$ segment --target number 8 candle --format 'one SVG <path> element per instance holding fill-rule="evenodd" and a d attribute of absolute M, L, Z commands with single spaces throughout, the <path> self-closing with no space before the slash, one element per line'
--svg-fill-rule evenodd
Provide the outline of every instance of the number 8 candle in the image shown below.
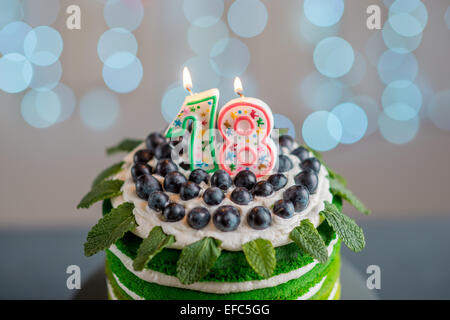
<path fill-rule="evenodd" d="M 270 137 L 274 124 L 273 115 L 268 105 L 259 99 L 246 97 L 242 95 L 242 85 L 240 79 L 236 78 L 234 83 L 235 91 L 240 97 L 229 102 L 221 109 L 218 119 L 218 128 L 224 140 L 224 144 L 220 151 L 219 160 L 221 168 L 233 176 L 243 170 L 252 170 L 258 178 L 270 174 L 275 165 L 277 157 L 277 153 L 275 143 Z"/>
<path fill-rule="evenodd" d="M 190 167 L 190 171 L 200 168 L 208 172 L 212 172 L 218 169 L 215 159 L 215 151 L 213 145 L 214 131 L 216 123 L 216 112 L 219 95 L 218 89 L 213 89 L 196 94 L 192 93 L 192 81 L 188 69 L 185 67 L 183 71 L 183 83 L 184 87 L 190 94 L 185 100 L 179 112 L 166 131 L 166 137 L 171 138 L 184 136 L 190 122 L 192 121 L 192 132 L 190 138 L 188 152 Z"/>

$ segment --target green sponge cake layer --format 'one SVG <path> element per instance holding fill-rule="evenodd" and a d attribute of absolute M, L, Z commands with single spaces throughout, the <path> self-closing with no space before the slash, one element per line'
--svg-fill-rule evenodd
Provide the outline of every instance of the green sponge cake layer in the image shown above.
<path fill-rule="evenodd" d="M 339 280 L 337 280 L 332 287 L 331 290 L 327 289 L 321 288 L 319 292 L 309 299 L 311 300 L 340 300 L 340 294 L 341 286 Z M 108 300 L 132 300 L 132 298 L 127 295 L 117 284 L 114 279 L 111 280 L 108 276 L 107 280 L 108 290 Z"/>
<path fill-rule="evenodd" d="M 330 257 L 326 264 L 320 264 L 311 259 L 285 260 L 292 263 L 284 263 L 282 258 L 278 262 L 280 270 L 270 278 L 265 280 L 256 275 L 251 275 L 252 269 L 239 272 L 239 276 L 227 281 L 225 275 L 231 275 L 230 265 L 220 264 L 215 266 L 213 270 L 203 279 L 199 283 L 187 288 L 178 282 L 172 269 L 176 266 L 176 260 L 169 259 L 170 255 L 159 254 L 160 257 L 158 271 L 148 268 L 141 272 L 135 272 L 132 268 L 132 257 L 127 257 L 117 246 L 112 250 L 107 250 L 107 272 L 111 287 L 118 292 L 114 295 L 120 299 L 208 299 L 231 299 L 242 300 L 259 299 L 296 299 L 303 296 L 308 298 L 321 297 L 327 297 L 336 285 L 339 274 L 339 260 L 340 243 L 337 239 L 331 240 L 331 237 L 335 238 L 334 233 L 330 233 L 328 238 Z M 290 251 L 289 245 L 277 248 L 277 257 L 283 257 L 278 252 Z M 212 293 L 210 288 L 215 288 L 220 291 L 225 288 L 231 292 Z M 134 248 L 124 245 L 129 242 L 125 240 L 121 245 L 125 247 L 131 252 Z M 240 252 L 230 252 L 224 251 L 224 257 L 228 254 L 243 254 Z M 253 290 L 245 290 L 250 281 L 251 287 L 258 288 Z M 220 270 L 219 277 L 215 277 L 215 270 Z M 171 285 L 164 285 L 160 282 L 168 281 Z M 146 280 L 149 274 L 151 281 Z M 299 275 L 294 279 L 292 275 Z M 178 250 L 168 250 L 169 252 Z"/>
<path fill-rule="evenodd" d="M 337 247 L 330 258 L 329 262 L 325 265 L 317 264 L 312 270 L 301 277 L 273 287 L 226 294 L 221 294 L 209 293 L 173 287 L 170 287 L 144 281 L 131 272 L 110 252 L 107 253 L 107 258 L 106 273 L 110 284 L 117 298 L 126 300 L 133 299 L 161 300 L 169 299 L 172 300 L 182 300 L 186 299 L 199 300 L 219 300 L 223 299 L 236 300 L 267 300 L 278 299 L 285 300 L 306 299 L 326 299 L 330 297 L 332 291 L 336 291 L 336 285 L 338 284 L 340 264 L 339 248 Z"/>
<path fill-rule="evenodd" d="M 340 286 L 339 276 L 337 280 L 332 277 L 328 276 L 319 291 L 307 299 L 314 300 L 339 300 L 340 298 L 341 284 Z M 108 295 L 108 300 L 133 300 L 119 285 L 112 274 L 111 270 L 107 266 L 105 270 L 107 275 Z M 302 298 L 306 296 L 300 297 Z"/>

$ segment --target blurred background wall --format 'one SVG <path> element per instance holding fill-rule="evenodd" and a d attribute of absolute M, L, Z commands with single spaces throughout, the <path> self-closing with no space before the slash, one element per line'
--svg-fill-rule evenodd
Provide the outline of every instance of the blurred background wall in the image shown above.
<path fill-rule="evenodd" d="M 189 65 L 196 92 L 217 86 L 221 91 L 220 106 L 235 96 L 232 90 L 233 76 L 242 77 L 246 95 L 260 98 L 271 106 L 279 127 L 288 128 L 296 138 L 324 151 L 327 162 L 348 179 L 349 185 L 374 212 L 373 216 L 357 218 L 368 222 L 375 219 L 413 219 L 448 215 L 450 139 L 450 70 L 448 62 L 450 50 L 450 12 L 448 0 L 418 1 L 347 0 L 343 1 L 193 0 L 60 0 L 0 0 L 0 227 L 5 228 L 84 226 L 97 222 L 100 211 L 98 204 L 88 211 L 77 211 L 75 207 L 99 171 L 118 160 L 122 156 L 106 157 L 104 149 L 126 137 L 143 138 L 150 132 L 162 129 L 176 114 L 185 94 L 180 86 L 182 68 Z M 369 30 L 366 25 L 369 5 L 379 5 L 383 30 Z M 68 7 L 75 4 L 81 8 L 81 29 L 69 30 L 66 25 Z"/>

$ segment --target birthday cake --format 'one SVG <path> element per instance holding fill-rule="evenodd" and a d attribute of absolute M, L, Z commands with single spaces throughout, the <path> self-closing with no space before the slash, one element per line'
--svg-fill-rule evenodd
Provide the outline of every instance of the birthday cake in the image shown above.
<path fill-rule="evenodd" d="M 342 201 L 345 200 L 366 214 L 371 213 L 347 187 L 344 179 L 324 164 L 321 155 L 305 146 L 298 145 L 289 135 L 281 135 L 277 141 L 270 139 L 274 121 L 269 108 L 260 100 L 249 98 L 234 99 L 223 107 L 216 118 L 216 92 L 210 91 L 205 93 L 188 97 L 176 118 L 165 132 L 152 132 L 144 141 L 128 139 L 108 149 L 108 153 L 129 152 L 123 160 L 100 173 L 92 185 L 92 190 L 80 201 L 79 208 L 87 208 L 96 202 L 103 201 L 103 216 L 89 233 L 84 248 L 87 257 L 105 250 L 108 293 L 109 299 L 233 299 L 237 300 L 260 299 L 338 299 L 340 295 L 340 247 L 342 242 L 355 252 L 362 250 L 365 245 L 363 233 L 353 220 L 342 213 Z M 213 128 L 217 127 L 223 142 L 196 126 L 203 119 L 211 119 L 203 123 Z"/>

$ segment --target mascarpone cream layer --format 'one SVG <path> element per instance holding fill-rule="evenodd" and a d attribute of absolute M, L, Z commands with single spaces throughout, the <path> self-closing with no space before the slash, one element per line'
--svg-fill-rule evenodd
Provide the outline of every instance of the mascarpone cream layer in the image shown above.
<path fill-rule="evenodd" d="M 338 278 L 335 283 L 331 292 L 330 293 L 328 297 L 328 300 L 334 300 L 337 293 L 339 287 L 340 279 Z"/>
<path fill-rule="evenodd" d="M 107 291 L 111 300 L 118 300 L 118 298 L 115 294 L 111 284 L 109 280 L 110 279 L 106 279 L 107 289 Z"/>
<path fill-rule="evenodd" d="M 312 287 L 304 294 L 296 299 L 297 300 L 307 300 L 314 296 L 321 288 L 327 277 L 328 276 L 324 276 L 319 283 L 318 283 Z"/>
<path fill-rule="evenodd" d="M 202 198 L 202 192 L 208 188 L 207 184 L 201 183 L 202 190 L 198 198 L 187 201 L 181 200 L 178 194 L 168 193 L 170 201 L 182 204 L 186 210 L 186 214 L 195 207 L 202 206 L 208 208 L 212 216 L 214 212 L 219 206 L 232 205 L 238 208 L 241 213 L 241 223 L 235 231 L 229 232 L 222 232 L 215 227 L 212 221 L 202 230 L 195 230 L 187 224 L 186 217 L 177 222 L 164 222 L 161 218 L 161 214 L 149 208 L 146 201 L 136 196 L 135 185 L 132 179 L 130 169 L 133 164 L 133 156 L 136 151 L 146 147 L 142 144 L 124 158 L 125 164 L 121 171 L 114 178 L 126 181 L 122 188 L 122 195 L 111 200 L 114 208 L 125 202 L 130 202 L 135 205 L 134 214 L 138 226 L 134 232 L 139 237 L 146 238 L 154 226 L 161 226 L 165 234 L 175 235 L 176 241 L 170 248 L 180 249 L 205 237 L 212 237 L 222 241 L 222 249 L 233 251 L 240 251 L 244 243 L 260 238 L 271 241 L 274 247 L 282 246 L 292 242 L 289 238 L 290 231 L 299 225 L 301 220 L 308 219 L 317 227 L 320 222 L 319 212 L 324 209 L 324 201 L 332 202 L 332 195 L 329 190 L 329 184 L 326 167 L 322 166 L 318 175 L 319 183 L 315 194 L 310 195 L 309 203 L 306 209 L 299 213 L 295 213 L 292 218 L 284 219 L 273 214 L 271 226 L 264 230 L 256 230 L 247 225 L 247 214 L 254 206 L 264 206 L 270 209 L 276 201 L 283 198 L 284 191 L 291 186 L 295 185 L 294 177 L 301 171 L 299 158 L 286 152 L 285 153 L 293 163 L 293 170 L 283 173 L 288 179 L 287 186 L 268 197 L 257 197 L 248 205 L 237 205 L 229 199 L 234 186 L 229 189 L 223 202 L 218 206 L 210 206 L 205 204 Z M 189 172 L 180 168 L 180 172 L 188 178 Z M 148 162 L 152 167 L 156 167 L 157 159 Z M 157 175 L 153 175 L 163 184 L 164 178 Z"/>

